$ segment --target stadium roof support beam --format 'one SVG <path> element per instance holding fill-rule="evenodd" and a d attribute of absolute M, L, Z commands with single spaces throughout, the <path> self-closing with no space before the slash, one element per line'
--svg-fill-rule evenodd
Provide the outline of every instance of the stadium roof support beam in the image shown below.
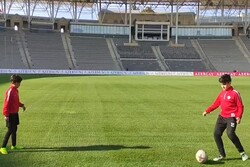
<path fill-rule="evenodd" d="M 4 14 L 5 26 L 6 28 L 6 23 L 7 17 L 6 12 L 6 8 L 7 4 L 6 6 L 6 0 L 4 0 Z"/>
<path fill-rule="evenodd" d="M 54 26 L 55 19 L 54 15 L 55 17 L 54 10 L 55 12 L 54 4 L 54 0 L 49 0 L 48 4 L 49 8 L 49 12 L 51 20 Z"/>
<path fill-rule="evenodd" d="M 129 42 L 131 45 L 132 41 L 132 33 L 131 35 L 132 31 L 131 33 L 132 24 L 131 26 L 132 22 L 132 13 L 131 15 L 132 9 L 132 0 L 129 0 Z"/>
<path fill-rule="evenodd" d="M 197 25 L 200 25 L 200 0 L 198 0 L 197 3 L 197 14 L 196 15 Z"/>
<path fill-rule="evenodd" d="M 31 15 L 32 17 L 33 15 L 34 14 L 37 3 L 37 1 L 34 2 L 36 3 L 34 3 Z"/>
<path fill-rule="evenodd" d="M 220 1 L 221 3 L 221 7 L 222 13 L 221 11 L 222 21 L 223 19 L 222 24 L 223 26 L 225 24 L 224 19 L 224 2 L 226 1 L 222 0 Z"/>
<path fill-rule="evenodd" d="M 245 6 L 245 10 L 244 21 L 244 30 L 245 34 L 249 25 L 248 12 L 249 2 L 248 1 L 250 0 L 246 0 Z"/>
<path fill-rule="evenodd" d="M 56 18 L 61 4 L 61 1 L 60 1 L 56 4 L 58 6 L 56 7 L 55 8 L 55 3 L 53 4 L 54 8 L 53 6 L 54 11 L 53 9 L 54 14 L 53 12 L 54 18 Z"/>
<path fill-rule="evenodd" d="M 178 21 L 179 23 L 178 17 L 179 13 L 178 15 L 179 9 L 179 5 L 178 0 L 177 0 L 176 7 L 176 29 L 175 42 L 176 46 L 178 43 Z"/>
<path fill-rule="evenodd" d="M 127 0 L 126 0 L 125 7 L 125 19 L 124 24 L 127 25 L 127 19 L 128 21 L 127 14 Z"/>
<path fill-rule="evenodd" d="M 0 0 L 0 12 L 1 18 L 7 20 L 9 15 L 17 10 L 18 10 L 18 14 L 26 16 L 28 18 L 28 22 L 31 22 L 34 16 L 41 16 L 41 12 L 43 15 L 43 17 L 49 17 L 51 22 L 55 22 L 55 18 L 64 12 L 71 15 L 68 16 L 73 20 L 78 21 L 83 16 L 85 7 L 89 8 L 92 7 L 92 10 L 98 11 L 110 6 L 112 7 L 111 3 L 112 4 L 118 4 L 125 8 L 124 24 L 128 25 L 129 21 L 129 0 Z M 161 5 L 168 8 L 168 12 L 170 9 L 172 14 L 171 24 L 174 25 L 175 9 L 176 3 L 178 2 L 179 9 L 183 6 L 195 6 L 198 8 L 195 9 L 197 25 L 201 24 L 203 18 L 209 15 L 209 11 L 213 16 L 211 18 L 223 25 L 228 23 L 232 24 L 239 23 L 246 28 L 250 24 L 248 14 L 250 6 L 249 5 L 250 0 L 132 0 L 132 11 L 134 5 L 141 7 L 156 7 Z M 227 19 L 227 16 L 231 17 L 233 14 L 235 20 L 231 21 L 232 20 Z M 211 13 L 210 10 L 218 11 L 217 14 Z M 94 9 L 93 4 L 95 4 L 99 8 Z M 102 22 L 104 16 L 102 16 L 100 22 Z M 235 19 L 235 14 L 238 18 Z"/>
<path fill-rule="evenodd" d="M 99 11 L 101 14 L 102 5 L 102 1 L 100 0 L 99 1 Z"/>
<path fill-rule="evenodd" d="M 81 6 L 79 11 L 79 15 L 77 16 L 77 20 L 79 20 L 82 12 L 85 5 L 85 3 L 81 3 Z"/>
<path fill-rule="evenodd" d="M 173 0 L 172 0 L 171 4 L 171 8 L 170 21 L 171 22 L 170 25 L 171 27 L 173 24 L 173 6 L 174 8 L 173 4 Z"/>
<path fill-rule="evenodd" d="M 31 18 L 30 13 L 30 9 L 31 5 L 30 0 L 28 0 L 28 4 L 26 6 L 26 11 L 28 19 L 28 29 L 30 29 Z"/>
<path fill-rule="evenodd" d="M 7 14 L 11 13 L 10 12 L 10 8 L 11 9 L 13 3 L 11 2 L 8 9 Z"/>
<path fill-rule="evenodd" d="M 78 21 L 77 18 L 77 1 L 73 2 L 73 11 L 74 21 L 77 22 Z"/>

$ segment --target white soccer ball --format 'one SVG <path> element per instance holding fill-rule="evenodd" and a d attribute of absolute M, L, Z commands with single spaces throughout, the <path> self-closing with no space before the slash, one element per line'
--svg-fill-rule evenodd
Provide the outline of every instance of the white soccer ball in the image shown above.
<path fill-rule="evenodd" d="M 208 160 L 208 157 L 205 151 L 203 150 L 198 150 L 196 154 L 196 159 L 199 163 L 203 164 L 204 163 Z"/>

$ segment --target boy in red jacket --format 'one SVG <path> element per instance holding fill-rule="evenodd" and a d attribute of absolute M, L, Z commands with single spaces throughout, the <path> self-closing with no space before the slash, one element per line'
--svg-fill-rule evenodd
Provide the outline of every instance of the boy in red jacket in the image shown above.
<path fill-rule="evenodd" d="M 238 137 L 235 132 L 236 130 L 237 124 L 240 124 L 242 116 L 244 110 L 244 106 L 240 95 L 231 85 L 231 76 L 228 74 L 224 74 L 219 78 L 219 82 L 221 83 L 222 90 L 212 105 L 206 109 L 203 113 L 203 116 L 205 116 L 216 109 L 220 106 L 221 110 L 220 115 L 219 115 L 215 126 L 214 133 L 214 138 L 220 154 L 220 155 L 212 160 L 217 161 L 223 160 L 226 156 L 226 155 L 222 139 L 221 137 L 225 129 L 227 129 L 227 135 L 232 142 L 235 146 L 240 154 L 243 161 L 247 160 L 248 158 L 247 154 L 246 154 L 242 145 Z"/>
<path fill-rule="evenodd" d="M 18 89 L 21 83 L 22 79 L 20 76 L 16 75 L 12 75 L 10 79 L 11 83 L 11 84 L 10 88 L 6 91 L 5 96 L 5 98 L 3 108 L 3 115 L 6 122 L 6 126 L 8 129 L 8 130 L 5 135 L 3 142 L 2 147 L 0 150 L 1 153 L 4 154 L 8 154 L 6 147 L 9 139 L 11 135 L 12 140 L 12 144 L 11 149 L 14 150 L 21 149 L 21 147 L 17 147 L 16 144 L 16 138 L 17 126 L 19 123 L 19 117 L 18 115 L 19 107 L 22 107 L 24 111 L 26 109 L 25 106 L 25 105 L 20 102 L 19 99 Z"/>

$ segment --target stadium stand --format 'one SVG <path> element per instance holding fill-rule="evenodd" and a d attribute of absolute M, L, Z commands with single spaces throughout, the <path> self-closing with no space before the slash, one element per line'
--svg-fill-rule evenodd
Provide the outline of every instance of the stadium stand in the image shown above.
<path fill-rule="evenodd" d="M 145 41 L 147 42 L 143 41 L 139 41 L 138 43 L 139 45 L 148 46 L 164 46 L 169 45 L 169 41 Z"/>
<path fill-rule="evenodd" d="M 30 68 L 39 69 L 69 69 L 68 61 L 67 61 L 63 46 L 62 41 L 60 34 L 61 33 L 45 33 L 25 32 L 25 37 L 27 44 L 27 45 L 31 59 L 33 65 L 34 66 Z"/>
<path fill-rule="evenodd" d="M 129 41 L 129 39 L 127 38 L 113 38 L 113 41 L 116 46 L 120 46 L 125 44 L 123 43 L 128 43 Z"/>
<path fill-rule="evenodd" d="M 20 32 L 11 30 L 5 30 L 0 32 L 0 68 L 16 68 L 25 69 L 29 68 L 34 69 L 69 69 L 92 70 L 117 70 L 140 71 L 212 71 L 206 64 L 204 60 L 204 55 L 205 55 L 214 68 L 213 71 L 220 71 L 231 72 L 235 70 L 240 71 L 250 71 L 250 66 L 249 59 L 246 58 L 246 52 L 243 53 L 242 49 L 238 45 L 245 45 L 249 52 L 250 50 L 249 38 L 243 36 L 239 38 L 244 42 L 236 44 L 236 39 L 211 39 L 195 40 L 204 54 L 203 57 L 197 51 L 190 39 L 179 39 L 179 43 L 186 45 L 183 47 L 176 47 L 168 45 L 174 41 L 166 42 L 138 42 L 138 46 L 128 46 L 123 44 L 128 42 L 128 38 L 109 38 L 108 40 L 104 38 L 100 38 L 77 36 L 69 36 L 70 40 L 69 44 L 72 48 L 76 66 L 72 68 L 69 64 L 63 43 L 60 33 L 36 33 L 25 31 Z M 109 49 L 108 41 L 112 41 L 114 43 L 113 52 Z M 122 64 L 122 68 L 117 67 L 118 61 Z M 119 54 L 114 57 L 113 53 Z M 24 34 L 24 39 L 22 39 L 22 34 Z"/>
<path fill-rule="evenodd" d="M 184 47 L 180 47 L 164 46 L 160 46 L 161 52 L 165 59 L 201 59 L 198 53 L 196 52 L 191 43 L 190 40 L 184 40 L 184 39 L 179 41 L 180 43 L 185 45 Z"/>
<path fill-rule="evenodd" d="M 27 68 L 24 63 L 24 61 L 25 61 L 21 55 L 18 45 L 17 37 L 19 33 L 13 30 L 6 30 L 4 31 L 0 31 L 0 68 L 2 69 L 13 68 L 25 69 Z"/>
<path fill-rule="evenodd" d="M 159 66 L 158 62 L 155 60 L 121 60 L 124 68 L 126 69 L 124 70 L 131 71 L 162 71 L 162 70 Z"/>
<path fill-rule="evenodd" d="M 113 38 L 113 40 L 117 48 L 118 53 L 119 53 L 121 58 L 139 58 L 150 59 L 154 59 L 156 58 L 152 50 L 151 46 L 157 46 L 167 44 L 167 42 L 138 42 L 138 46 L 124 46 L 125 43 L 128 43 L 128 39 L 126 38 Z"/>
<path fill-rule="evenodd" d="M 156 59 L 155 55 L 154 54 L 150 44 L 148 45 L 147 45 L 144 43 L 139 43 L 139 45 L 137 46 L 126 46 L 123 44 L 127 42 L 125 38 L 114 38 L 113 40 L 116 46 L 118 52 L 120 56 L 120 58 L 129 58 L 146 59 Z"/>
<path fill-rule="evenodd" d="M 78 65 L 78 69 L 85 70 L 119 70 L 119 67 L 117 67 L 111 55 L 105 38 L 94 38 L 71 36 L 70 38 L 73 50 L 77 65 Z"/>
<path fill-rule="evenodd" d="M 245 36 L 241 36 L 241 39 L 248 50 L 249 52 L 250 50 L 250 39 L 249 38 Z"/>
<path fill-rule="evenodd" d="M 148 43 L 144 42 L 140 43 L 136 46 L 127 46 L 123 44 L 127 42 L 127 39 L 123 38 L 114 38 L 113 41 L 115 44 L 117 52 L 122 63 L 123 68 L 128 71 L 161 71 L 163 70 L 160 66 L 154 53 L 151 46 L 152 43 Z"/>
<path fill-rule="evenodd" d="M 155 57 L 151 48 L 152 47 L 147 47 L 142 45 L 140 46 L 125 46 L 119 45 L 121 46 L 117 46 L 118 53 L 119 53 L 121 58 L 133 58 L 150 59 L 155 59 Z"/>
<path fill-rule="evenodd" d="M 0 31 L 4 31 L 5 29 L 5 21 L 0 14 Z"/>
<path fill-rule="evenodd" d="M 174 60 L 170 59 L 172 60 L 165 60 L 166 64 L 168 64 L 168 66 L 171 70 L 172 71 L 192 71 L 190 72 L 195 71 L 207 71 L 207 70 L 202 61 L 203 60 L 186 60 L 188 59 L 182 60 L 184 59 L 180 60 Z"/>
<path fill-rule="evenodd" d="M 202 61 L 203 62 L 207 69 L 207 71 L 217 71 L 213 65 L 210 61 L 209 59 L 204 52 L 199 44 L 199 43 L 197 39 L 193 39 L 192 41 L 191 39 L 191 42 L 196 51 L 199 55 L 201 57 Z"/>
<path fill-rule="evenodd" d="M 160 49 L 161 53 L 165 60 L 165 62 L 171 71 L 208 71 L 208 70 L 205 65 L 198 53 L 197 53 L 195 49 L 190 41 L 191 40 L 183 39 L 179 41 L 180 43 L 184 44 L 184 47 L 176 47 L 168 45 L 169 46 L 160 46 Z"/>
<path fill-rule="evenodd" d="M 236 70 L 241 72 L 250 71 L 250 65 L 248 61 L 244 56 L 238 47 L 235 42 L 235 40 L 199 40 L 199 43 L 203 50 L 205 54 L 206 54 L 210 61 L 217 70 L 218 71 L 231 72 Z"/>
<path fill-rule="evenodd" d="M 161 52 L 165 59 L 200 59 L 200 57 L 198 53 L 193 49 L 195 48 L 185 47 L 175 47 L 169 46 L 165 47 L 161 46 L 161 48 L 160 46 Z"/>

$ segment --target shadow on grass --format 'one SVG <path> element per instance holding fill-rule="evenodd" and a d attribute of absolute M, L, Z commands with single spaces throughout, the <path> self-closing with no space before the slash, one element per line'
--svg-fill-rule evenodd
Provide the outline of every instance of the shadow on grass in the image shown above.
<path fill-rule="evenodd" d="M 19 151 L 22 152 L 48 152 L 65 151 L 110 151 L 114 150 L 129 149 L 149 149 L 152 147 L 144 146 L 133 146 L 129 147 L 121 145 L 90 145 L 92 146 L 87 146 L 69 147 L 27 147 Z"/>
<path fill-rule="evenodd" d="M 237 158 L 227 158 L 223 161 L 228 161 L 237 160 L 241 160 L 243 159 L 239 157 Z"/>
<path fill-rule="evenodd" d="M 226 160 L 227 161 L 240 160 L 241 160 L 240 156 L 239 158 L 227 158 L 222 161 L 216 161 L 218 162 L 211 160 L 209 160 L 204 164 L 209 165 L 217 165 L 224 164 Z"/>
<path fill-rule="evenodd" d="M 224 161 L 217 161 L 209 160 L 204 164 L 207 165 L 221 165 L 225 163 Z"/>

